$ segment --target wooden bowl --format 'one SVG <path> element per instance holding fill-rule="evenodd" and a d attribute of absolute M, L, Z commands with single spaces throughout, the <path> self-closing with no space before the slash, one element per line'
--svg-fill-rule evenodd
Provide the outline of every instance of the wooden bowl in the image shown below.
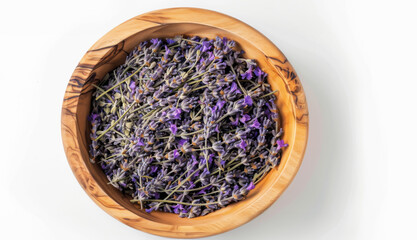
<path fill-rule="evenodd" d="M 302 161 L 307 142 L 308 132 L 308 113 L 305 95 L 296 73 L 286 58 L 274 44 L 259 32 L 241 21 L 217 12 L 202 9 L 188 8 L 175 8 L 154 11 L 132 18 L 113 29 L 95 43 L 87 52 L 81 60 L 70 79 L 63 102 L 61 124 L 63 142 L 67 158 L 73 172 L 80 184 L 93 201 L 105 211 L 120 221 L 134 228 L 156 235 L 179 238 L 190 238 L 203 237 L 221 233 L 237 227 L 249 221 L 263 212 L 280 196 L 295 176 Z M 177 214 L 158 212 L 147 213 L 139 209 L 137 204 L 130 203 L 130 198 L 121 194 L 117 189 L 107 184 L 107 180 L 99 165 L 90 163 L 88 154 L 90 123 L 86 120 L 90 110 L 92 92 L 95 88 L 91 85 L 101 80 L 105 74 L 124 62 L 127 54 L 141 41 L 159 37 L 172 37 L 178 35 L 195 35 L 211 38 L 220 36 L 235 40 L 246 53 L 245 57 L 256 59 L 262 70 L 268 73 L 268 80 L 273 90 L 280 90 L 277 103 L 281 116 L 281 125 L 284 130 L 283 140 L 290 145 L 283 152 L 280 165 L 270 171 L 264 179 L 249 194 L 246 199 L 204 216 L 190 219 L 179 218 Z"/>

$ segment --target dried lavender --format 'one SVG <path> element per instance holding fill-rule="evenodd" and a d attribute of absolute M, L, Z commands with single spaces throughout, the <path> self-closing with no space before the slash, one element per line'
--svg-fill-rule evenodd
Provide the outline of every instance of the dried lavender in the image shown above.
<path fill-rule="evenodd" d="M 243 199 L 268 172 L 280 162 L 281 149 L 287 146 L 280 138 L 282 131 L 279 126 L 279 117 L 275 102 L 275 96 L 266 80 L 267 75 L 259 68 L 254 60 L 243 58 L 243 51 L 236 50 L 234 41 L 218 37 L 213 40 L 197 37 L 186 38 L 179 36 L 172 39 L 153 39 L 148 42 L 143 42 L 127 56 L 125 63 L 106 76 L 93 94 L 92 109 L 89 119 L 91 123 L 91 142 L 90 149 L 91 161 L 100 164 L 111 185 L 133 198 L 131 201 L 137 203 L 148 212 L 157 211 L 172 212 L 188 218 L 204 215 Z"/>

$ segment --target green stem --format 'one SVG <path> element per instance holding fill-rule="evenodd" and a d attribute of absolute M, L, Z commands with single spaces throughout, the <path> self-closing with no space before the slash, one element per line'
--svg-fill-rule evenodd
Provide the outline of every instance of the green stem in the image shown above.
<path fill-rule="evenodd" d="M 211 147 L 205 147 L 207 148 L 193 149 L 193 151 L 198 151 L 209 150 L 213 148 Z"/>
<path fill-rule="evenodd" d="M 203 43 L 195 41 L 183 38 L 182 37 L 183 40 L 191 42 L 198 44 L 202 45 L 201 44 Z"/>
<path fill-rule="evenodd" d="M 197 50 L 197 54 L 196 59 L 194 63 L 190 68 L 185 75 L 186 77 L 189 73 L 195 66 L 198 62 L 200 58 L 200 50 Z"/>
<path fill-rule="evenodd" d="M 207 187 L 213 185 L 211 184 L 207 184 L 207 185 L 196 188 L 185 190 L 177 190 L 177 192 L 188 192 L 201 190 Z M 166 189 L 169 190 L 171 189 Z"/>
<path fill-rule="evenodd" d="M 145 119 L 149 116 L 156 112 L 157 109 L 153 109 L 155 110 L 152 110 L 144 115 L 143 117 L 142 115 L 142 119 Z"/>
<path fill-rule="evenodd" d="M 203 110 L 204 107 L 201 107 L 199 111 L 197 113 L 191 120 L 192 123 L 199 115 Z"/>
<path fill-rule="evenodd" d="M 243 164 L 243 162 L 241 162 L 228 169 L 228 172 L 233 170 Z"/>
<path fill-rule="evenodd" d="M 275 90 L 275 91 L 269 93 L 259 97 L 257 98 L 262 98 L 273 94 L 279 90 Z"/>
<path fill-rule="evenodd" d="M 185 174 L 189 172 L 191 169 L 190 169 L 186 171 L 182 174 L 174 181 L 172 182 L 176 183 L 174 182 L 178 182 L 179 185 L 181 182 L 182 181 L 180 181 L 183 176 L 185 176 Z M 167 185 L 167 187 L 171 186 L 169 185 L 171 184 Z M 169 189 L 168 189 L 166 190 L 171 190 Z"/>
<path fill-rule="evenodd" d="M 105 90 L 94 84 L 92 84 L 93 86 L 102 92 L 104 92 L 106 91 Z M 112 100 L 111 96 L 106 93 L 105 93 L 106 97 L 108 97 L 109 100 L 114 104 L 115 103 L 113 99 Z"/>
<path fill-rule="evenodd" d="M 193 206 L 203 206 L 219 204 L 215 202 L 213 203 L 191 203 L 175 201 L 170 200 L 152 199 L 151 199 L 142 200 L 143 201 L 150 201 L 157 202 L 168 203 L 177 204 Z M 129 200 L 132 202 L 139 202 L 140 200 Z"/>
<path fill-rule="evenodd" d="M 127 138 L 127 136 L 120 132 L 116 130 L 113 130 L 114 132 L 125 138 Z"/>
<path fill-rule="evenodd" d="M 198 171 L 201 169 L 197 168 L 197 170 L 196 170 L 191 174 L 184 180 L 169 194 L 168 195 L 164 200 L 168 199 L 171 195 L 172 197 L 173 192 L 174 193 L 186 182 Z"/>
<path fill-rule="evenodd" d="M 197 88 L 191 90 L 190 92 L 196 91 L 204 88 L 208 88 L 207 87 L 206 85 L 202 86 L 201 86 Z"/>
<path fill-rule="evenodd" d="M 230 66 L 229 64 L 229 66 L 231 69 L 236 78 L 236 82 L 237 82 L 240 88 L 245 95 L 247 95 L 247 93 L 245 89 L 241 86 L 238 76 L 235 71 L 233 67 L 234 66 Z"/>
<path fill-rule="evenodd" d="M 245 127 L 241 127 L 243 128 L 237 128 L 230 130 L 227 132 L 225 133 L 229 133 L 240 130 L 245 129 Z"/>
<path fill-rule="evenodd" d="M 240 155 L 237 156 L 225 165 L 225 167 L 229 167 L 239 156 Z"/>
<path fill-rule="evenodd" d="M 215 193 L 219 193 L 221 191 L 218 190 L 216 191 L 215 191 L 208 193 L 200 195 L 198 196 L 205 196 L 215 194 Z"/>
<path fill-rule="evenodd" d="M 231 116 L 227 113 L 224 115 L 215 122 L 218 123 L 227 117 Z"/>
<path fill-rule="evenodd" d="M 198 79 L 200 80 L 196 80 L 189 83 L 189 85 L 191 85 L 202 81 L 205 79 Z"/>
<path fill-rule="evenodd" d="M 99 136 L 94 140 L 97 141 L 102 137 L 109 131 L 116 126 L 116 124 L 120 122 L 121 118 L 122 120 L 123 118 L 131 109 L 135 104 L 136 103 L 132 103 L 127 110 L 123 113 L 121 117 L 117 120 L 107 129 Z"/>
<path fill-rule="evenodd" d="M 262 85 L 256 85 L 256 86 L 249 90 L 248 92 L 251 92 L 256 89 L 260 87 Z"/>
<path fill-rule="evenodd" d="M 269 165 L 263 170 L 261 177 L 258 178 L 258 176 L 254 177 L 253 181 L 255 185 L 256 184 L 264 178 L 266 174 L 271 168 Z"/>
<path fill-rule="evenodd" d="M 153 179 L 153 177 L 145 175 L 141 176 L 141 177 L 149 179 Z"/>
<path fill-rule="evenodd" d="M 204 131 L 204 129 L 203 129 L 189 133 L 185 133 L 178 136 L 177 134 L 178 137 L 181 136 L 193 135 L 197 133 L 200 133 Z"/>
<path fill-rule="evenodd" d="M 102 160 L 107 160 L 120 155 L 119 153 L 117 154 L 115 154 L 107 157 Z"/>
<path fill-rule="evenodd" d="M 175 45 L 168 47 L 170 48 L 174 48 L 180 46 L 180 44 Z"/>
<path fill-rule="evenodd" d="M 115 88 L 128 80 L 133 76 L 137 74 L 145 65 L 144 63 L 139 69 L 129 76 L 123 80 L 113 86 L 98 96 L 97 95 L 96 100 L 100 99 L 103 96 L 107 93 Z"/>
<path fill-rule="evenodd" d="M 136 109 L 131 112 L 134 113 L 140 110 L 149 106 L 150 105 L 146 104 L 144 105 L 143 105 Z"/>

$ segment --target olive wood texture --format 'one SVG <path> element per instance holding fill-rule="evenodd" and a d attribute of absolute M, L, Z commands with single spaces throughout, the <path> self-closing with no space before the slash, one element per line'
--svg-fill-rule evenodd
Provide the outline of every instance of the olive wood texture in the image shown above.
<path fill-rule="evenodd" d="M 288 60 L 274 44 L 259 32 L 246 24 L 234 18 L 214 11 L 192 8 L 173 8 L 154 11 L 137 16 L 119 25 L 96 42 L 81 59 L 69 81 L 63 102 L 61 119 L 62 137 L 67 158 L 73 172 L 81 186 L 95 203 L 114 218 L 134 228 L 156 235 L 179 238 L 192 238 L 203 237 L 221 233 L 235 228 L 253 219 L 273 204 L 291 182 L 300 167 L 307 143 L 308 133 L 308 111 L 305 95 L 298 77 Z M 89 137 L 90 125 L 87 119 L 90 109 L 92 93 L 94 89 L 92 83 L 97 83 L 109 72 L 124 62 L 128 53 L 142 41 L 153 38 L 172 37 L 177 35 L 196 36 L 211 38 L 219 36 L 235 40 L 239 48 L 244 49 L 246 58 L 256 59 L 259 65 L 268 75 L 268 80 L 273 90 L 279 90 L 277 104 L 280 111 L 281 125 L 284 130 L 283 140 L 290 145 L 283 150 L 281 164 L 269 172 L 266 176 L 248 195 L 246 199 L 204 216 L 188 219 L 179 217 L 174 213 L 154 212 L 149 214 L 139 208 L 138 204 L 131 203 L 129 198 L 107 183 L 107 179 L 98 164 L 94 164 L 89 161 L 88 147 L 91 141 Z"/>

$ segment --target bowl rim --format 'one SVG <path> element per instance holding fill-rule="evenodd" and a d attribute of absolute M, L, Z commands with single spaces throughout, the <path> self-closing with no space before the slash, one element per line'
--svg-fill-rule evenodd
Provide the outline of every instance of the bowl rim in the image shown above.
<path fill-rule="evenodd" d="M 97 41 L 85 54 L 71 77 L 65 93 L 61 116 L 61 129 L 63 144 L 69 164 L 79 183 L 94 202 L 105 211 L 118 220 L 132 227 L 155 235 L 178 238 L 190 238 L 210 236 L 231 230 L 248 222 L 260 214 L 273 204 L 287 187 L 295 176 L 301 164 L 307 146 L 309 117 L 308 109 L 304 91 L 295 71 L 281 51 L 268 39 L 258 31 L 246 24 L 236 19 L 221 13 L 209 10 L 197 8 L 167 8 L 153 11 L 139 15 L 121 24 L 110 31 Z M 289 153 L 286 165 L 291 164 L 291 168 L 287 169 L 285 179 L 278 182 L 279 176 L 273 184 L 275 188 L 272 194 L 258 198 L 255 203 L 259 204 L 257 211 L 248 211 L 240 213 L 243 217 L 227 224 L 219 224 L 213 225 L 213 231 L 208 232 L 196 231 L 192 229 L 180 229 L 176 226 L 170 228 L 163 224 L 139 216 L 124 208 L 104 192 L 91 175 L 87 168 L 80 152 L 77 137 L 80 133 L 77 129 L 76 109 L 78 104 L 78 97 L 82 92 L 83 86 L 88 80 L 96 65 L 88 64 L 92 54 L 103 57 L 109 52 L 120 48 L 120 42 L 129 37 L 143 30 L 163 24 L 172 24 L 175 23 L 186 23 L 208 25 L 240 36 L 255 46 L 263 53 L 270 64 L 274 66 L 279 76 L 287 86 L 287 91 L 291 96 L 292 110 L 295 120 L 294 130 L 295 134 L 293 145 L 286 149 Z M 223 24 L 218 20 L 231 21 L 235 24 Z M 192 14 L 198 14 L 200 18 L 195 18 Z M 132 26 L 136 27 L 134 31 L 129 30 Z M 84 77 L 79 78 L 81 70 Z M 96 62 L 100 62 L 103 58 L 99 58 Z M 170 15 L 169 18 L 161 17 Z"/>

